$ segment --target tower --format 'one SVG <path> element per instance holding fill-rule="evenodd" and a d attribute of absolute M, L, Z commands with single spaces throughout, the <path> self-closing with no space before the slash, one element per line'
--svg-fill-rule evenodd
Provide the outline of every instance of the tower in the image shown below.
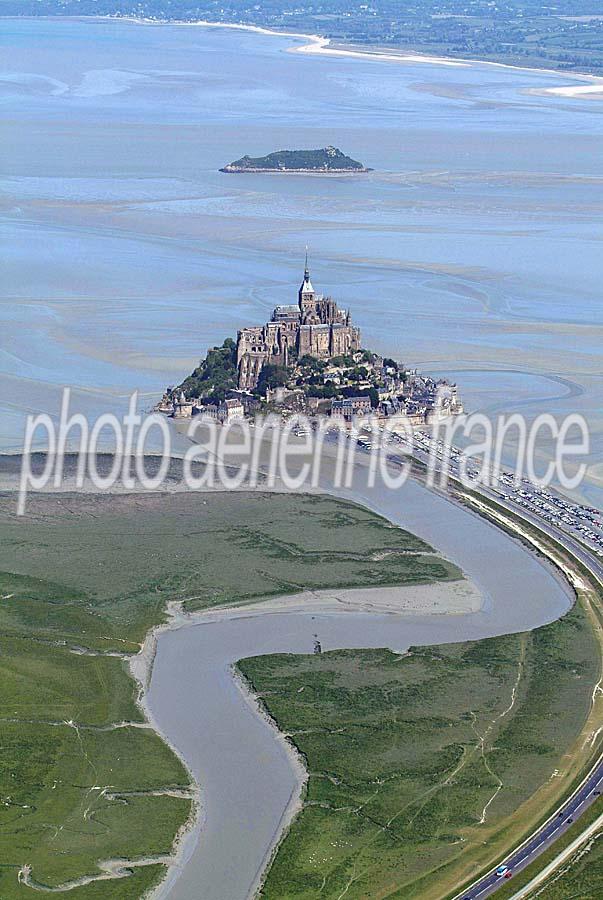
<path fill-rule="evenodd" d="M 308 265 L 308 256 L 307 249 L 306 247 L 305 265 L 303 281 L 299 289 L 299 306 L 302 313 L 314 309 L 315 301 L 315 292 L 311 283 Z"/>

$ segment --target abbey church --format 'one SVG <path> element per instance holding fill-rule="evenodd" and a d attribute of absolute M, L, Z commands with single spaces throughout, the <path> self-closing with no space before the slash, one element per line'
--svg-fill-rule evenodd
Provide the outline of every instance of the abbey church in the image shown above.
<path fill-rule="evenodd" d="M 349 311 L 341 310 L 333 299 L 316 293 L 312 285 L 306 257 L 306 263 L 303 281 L 299 289 L 297 305 L 276 306 L 270 321 L 263 326 L 251 326 L 239 330 L 237 340 L 238 387 L 242 390 L 250 390 L 256 387 L 261 370 L 265 364 L 288 366 L 292 350 L 300 358 L 306 355 L 321 359 L 348 355 L 360 349 L 360 329 L 352 325 Z"/>

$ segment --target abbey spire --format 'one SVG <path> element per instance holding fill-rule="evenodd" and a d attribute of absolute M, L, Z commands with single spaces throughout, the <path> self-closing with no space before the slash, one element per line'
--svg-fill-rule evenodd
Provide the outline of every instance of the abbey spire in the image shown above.
<path fill-rule="evenodd" d="M 314 304 L 315 298 L 315 292 L 311 282 L 308 264 L 308 250 L 306 246 L 305 264 L 303 281 L 299 290 L 299 305 L 301 310 L 303 310 L 309 306 Z"/>

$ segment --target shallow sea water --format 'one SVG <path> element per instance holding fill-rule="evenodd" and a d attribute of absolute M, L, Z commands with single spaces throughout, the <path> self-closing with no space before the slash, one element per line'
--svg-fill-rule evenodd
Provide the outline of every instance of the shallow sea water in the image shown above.
<path fill-rule="evenodd" d="M 149 405 L 167 384 L 177 382 L 207 349 L 242 324 L 262 322 L 275 303 L 293 300 L 308 243 L 314 284 L 351 308 L 367 344 L 431 372 L 458 378 L 468 409 L 564 413 L 577 410 L 588 416 L 593 433 L 591 499 L 603 502 L 595 477 L 603 464 L 600 357 L 603 343 L 601 212 L 603 205 L 603 103 L 533 93 L 570 82 L 561 75 L 480 65 L 449 67 L 423 63 L 394 63 L 295 53 L 305 39 L 194 26 L 158 26 L 107 20 L 2 19 L 0 232 L 3 245 L 0 306 L 0 449 L 19 449 L 27 411 L 57 411 L 62 385 L 73 386 L 73 404 L 94 414 L 123 407 L 133 387 Z M 262 154 L 281 147 L 322 146 L 332 143 L 375 169 L 370 175 L 332 178 L 263 175 L 231 176 L 218 173 L 219 166 L 245 153 Z"/>

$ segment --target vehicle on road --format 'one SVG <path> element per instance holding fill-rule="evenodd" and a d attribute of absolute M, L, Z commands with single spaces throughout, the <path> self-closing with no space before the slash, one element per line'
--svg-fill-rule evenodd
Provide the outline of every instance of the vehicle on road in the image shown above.
<path fill-rule="evenodd" d="M 508 871 L 508 866 L 504 864 L 500 864 L 495 871 L 496 876 L 499 877 L 505 876 L 506 878 L 506 874 L 509 870 Z"/>

